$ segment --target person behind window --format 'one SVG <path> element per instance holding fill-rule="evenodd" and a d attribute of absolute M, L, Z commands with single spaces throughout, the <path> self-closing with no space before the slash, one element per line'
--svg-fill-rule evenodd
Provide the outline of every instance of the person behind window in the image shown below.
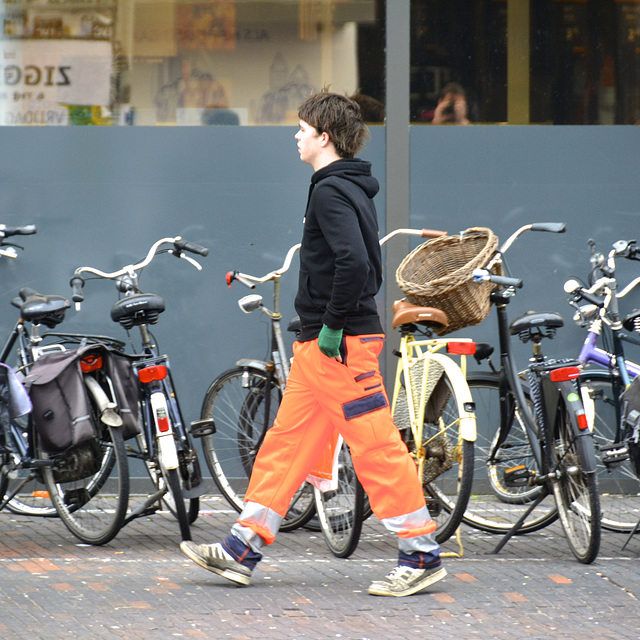
<path fill-rule="evenodd" d="M 450 82 L 444 86 L 440 93 L 437 105 L 434 112 L 432 124 L 455 124 L 466 125 L 471 124 L 469 117 L 469 109 L 466 92 L 462 86 L 454 82 Z"/>

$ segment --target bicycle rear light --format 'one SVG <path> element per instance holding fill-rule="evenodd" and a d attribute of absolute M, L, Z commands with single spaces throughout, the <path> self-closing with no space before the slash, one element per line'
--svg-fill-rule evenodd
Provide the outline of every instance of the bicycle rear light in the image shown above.
<path fill-rule="evenodd" d="M 472 342 L 447 342 L 447 352 L 451 354 L 458 355 L 474 355 L 476 352 L 476 343 Z"/>
<path fill-rule="evenodd" d="M 90 354 L 83 357 L 80 361 L 80 367 L 82 372 L 85 373 L 96 371 L 102 368 L 103 360 L 101 356 L 94 354 Z"/>
<path fill-rule="evenodd" d="M 579 368 L 574 366 L 569 367 L 565 367 L 553 370 L 550 373 L 550 377 L 551 381 L 556 382 L 572 380 L 578 378 L 580 374 Z"/>
<path fill-rule="evenodd" d="M 159 381 L 165 379 L 167 375 L 167 370 L 166 366 L 162 365 L 156 365 L 154 366 L 147 367 L 138 371 L 138 377 L 141 382 L 145 384 L 155 381 Z"/>

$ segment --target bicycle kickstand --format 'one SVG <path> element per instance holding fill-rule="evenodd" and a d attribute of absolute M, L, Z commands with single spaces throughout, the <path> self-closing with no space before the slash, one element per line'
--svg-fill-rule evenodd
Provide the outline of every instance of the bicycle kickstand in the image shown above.
<path fill-rule="evenodd" d="M 519 518 L 513 526 L 503 537 L 493 551 L 486 552 L 486 555 L 497 555 L 507 543 L 518 531 L 526 519 L 532 512 L 549 494 L 548 490 L 545 490 L 533 502 L 523 515 Z"/>

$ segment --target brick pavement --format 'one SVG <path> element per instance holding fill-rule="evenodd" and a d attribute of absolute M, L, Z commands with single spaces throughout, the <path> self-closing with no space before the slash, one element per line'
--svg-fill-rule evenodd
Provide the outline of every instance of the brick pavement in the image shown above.
<path fill-rule="evenodd" d="M 498 556 L 485 554 L 497 544 L 498 537 L 463 529 L 464 557 L 445 559 L 449 576 L 426 593 L 399 599 L 370 597 L 365 590 L 370 581 L 383 575 L 394 566 L 395 542 L 373 518 L 366 523 L 358 550 L 347 560 L 332 557 L 319 534 L 305 529 L 281 534 L 257 570 L 251 588 L 238 588 L 191 563 L 178 552 L 177 523 L 166 513 L 131 522 L 110 544 L 98 548 L 79 544 L 57 519 L 32 519 L 1 512 L 0 521 L 0 639 L 69 638 L 156 640 L 195 638 L 242 640 L 330 639 L 351 640 L 408 640 L 428 636 L 466 640 L 502 639 L 517 640 L 639 638 L 640 535 L 621 553 L 625 535 L 605 533 L 599 559 L 591 566 L 582 565 L 574 560 L 556 525 L 540 532 L 511 540 Z M 196 541 L 215 541 L 225 535 L 235 516 L 219 498 L 207 498 L 192 533 Z M 457 551 L 452 541 L 445 545 L 445 552 Z"/>

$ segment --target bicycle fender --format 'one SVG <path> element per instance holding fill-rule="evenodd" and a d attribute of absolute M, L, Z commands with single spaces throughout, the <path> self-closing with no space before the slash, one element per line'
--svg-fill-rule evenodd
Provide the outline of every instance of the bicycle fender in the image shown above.
<path fill-rule="evenodd" d="M 597 460 L 594 440 L 591 426 L 581 429 L 578 420 L 578 416 L 586 413 L 579 393 L 572 382 L 563 382 L 557 383 L 557 387 L 563 398 L 567 412 L 570 418 L 572 431 L 575 437 L 576 444 L 582 468 L 585 473 L 595 473 L 597 466 Z M 588 418 L 584 420 L 588 423 Z"/>
<path fill-rule="evenodd" d="M 253 368 L 260 370 L 266 373 L 268 370 L 268 362 L 251 359 L 241 359 L 235 362 L 236 366 L 242 367 Z"/>
<path fill-rule="evenodd" d="M 454 360 L 443 354 L 434 353 L 430 357 L 439 363 L 444 369 L 456 390 L 456 396 L 459 402 L 458 410 L 460 417 L 460 434 L 464 440 L 475 442 L 476 438 L 476 428 L 475 405 L 465 377 L 460 368 Z"/>

